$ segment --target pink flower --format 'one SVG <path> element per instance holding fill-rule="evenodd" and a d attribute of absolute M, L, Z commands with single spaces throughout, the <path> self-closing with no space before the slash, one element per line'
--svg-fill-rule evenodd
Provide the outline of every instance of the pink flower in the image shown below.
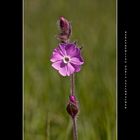
<path fill-rule="evenodd" d="M 52 55 L 50 60 L 52 63 L 52 67 L 56 69 L 62 76 L 69 76 L 74 73 L 77 72 L 79 72 L 81 70 L 81 66 L 84 62 L 82 58 L 80 53 L 80 49 L 73 43 L 62 43 L 60 44 L 59 44 L 57 48 L 55 48 Z"/>

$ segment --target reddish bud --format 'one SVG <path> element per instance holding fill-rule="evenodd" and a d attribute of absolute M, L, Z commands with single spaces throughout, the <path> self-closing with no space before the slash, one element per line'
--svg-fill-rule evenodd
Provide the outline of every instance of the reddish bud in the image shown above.
<path fill-rule="evenodd" d="M 76 97 L 74 95 L 70 95 L 72 96 L 69 96 L 70 101 L 74 103 L 76 103 Z"/>
<path fill-rule="evenodd" d="M 68 19 L 67 21 L 64 17 L 60 17 L 59 23 L 60 22 L 59 24 L 61 29 L 61 30 L 66 31 L 70 30 L 69 29 L 69 24 Z"/>
<path fill-rule="evenodd" d="M 63 17 L 60 17 L 58 22 L 60 30 L 61 31 L 59 35 L 58 33 L 58 39 L 62 42 L 67 42 L 67 41 L 69 38 L 71 34 L 71 25 L 69 21 Z"/>
<path fill-rule="evenodd" d="M 77 105 L 70 103 L 66 106 L 68 107 L 66 108 L 68 113 L 70 114 L 72 118 L 74 118 L 78 112 L 78 108 Z"/>
<path fill-rule="evenodd" d="M 72 118 L 76 118 L 75 117 L 77 114 L 79 110 L 78 103 L 77 105 L 76 97 L 72 95 L 69 97 L 69 102 L 66 109 L 69 114 Z"/>

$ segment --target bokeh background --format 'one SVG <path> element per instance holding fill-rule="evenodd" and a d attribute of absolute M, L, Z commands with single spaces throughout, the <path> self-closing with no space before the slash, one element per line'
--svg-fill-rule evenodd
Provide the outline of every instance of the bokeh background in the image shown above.
<path fill-rule="evenodd" d="M 76 94 L 79 101 L 80 111 L 77 122 L 78 128 L 78 136 L 79 140 L 116 140 L 116 42 L 116 1 L 114 0 L 24 0 L 24 96 L 24 140 L 72 140 L 72 127 L 71 120 L 66 111 L 66 107 L 70 90 L 69 88 L 70 84 L 69 77 L 62 77 L 51 67 L 50 58 L 52 51 L 57 45 L 59 41 L 54 37 L 58 32 L 57 24 L 56 23 L 59 17 L 63 16 L 72 22 L 73 32 L 71 39 L 73 41 L 77 40 L 79 45 L 83 45 L 82 53 L 85 63 L 80 72 L 76 74 Z"/>

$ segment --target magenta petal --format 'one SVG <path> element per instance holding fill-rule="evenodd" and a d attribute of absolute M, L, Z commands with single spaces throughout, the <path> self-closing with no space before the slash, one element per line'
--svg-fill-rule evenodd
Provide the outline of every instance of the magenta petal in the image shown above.
<path fill-rule="evenodd" d="M 58 47 L 54 49 L 53 54 L 61 54 L 59 55 L 64 56 L 63 52 L 60 50 L 59 45 Z"/>
<path fill-rule="evenodd" d="M 77 65 L 82 65 L 84 63 L 80 57 L 72 57 L 71 59 L 71 63 Z"/>
<path fill-rule="evenodd" d="M 62 60 L 63 59 L 62 55 L 61 55 L 58 53 L 53 53 L 50 60 L 51 62 L 55 62 L 59 60 Z"/>
<path fill-rule="evenodd" d="M 75 72 L 79 72 L 81 70 L 81 66 L 77 65 L 74 65 L 75 71 Z"/>
<path fill-rule="evenodd" d="M 75 72 L 79 72 L 81 70 L 81 66 L 80 65 L 76 65 L 71 63 L 72 67 L 73 66 L 75 70 Z"/>
<path fill-rule="evenodd" d="M 67 65 L 67 75 L 69 76 L 74 73 L 75 69 L 69 62 Z"/>
<path fill-rule="evenodd" d="M 65 67 L 59 69 L 59 73 L 63 76 L 66 76 L 67 74 L 67 65 L 63 66 Z"/>
<path fill-rule="evenodd" d="M 57 61 L 52 64 L 52 67 L 56 69 L 57 70 L 59 70 L 62 62 L 61 60 L 59 61 Z"/>
<path fill-rule="evenodd" d="M 59 48 L 60 52 L 64 55 L 62 56 L 66 55 L 66 51 L 65 48 L 66 44 L 59 44 Z"/>
<path fill-rule="evenodd" d="M 68 55 L 72 57 L 80 55 L 80 49 L 75 46 L 75 44 L 69 44 L 65 47 L 67 55 Z"/>

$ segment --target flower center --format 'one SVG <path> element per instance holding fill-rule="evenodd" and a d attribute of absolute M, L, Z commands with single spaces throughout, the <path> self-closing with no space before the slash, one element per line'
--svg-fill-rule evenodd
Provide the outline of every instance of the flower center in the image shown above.
<path fill-rule="evenodd" d="M 70 57 L 66 56 L 64 56 L 63 61 L 65 64 L 69 62 L 70 61 Z"/>

